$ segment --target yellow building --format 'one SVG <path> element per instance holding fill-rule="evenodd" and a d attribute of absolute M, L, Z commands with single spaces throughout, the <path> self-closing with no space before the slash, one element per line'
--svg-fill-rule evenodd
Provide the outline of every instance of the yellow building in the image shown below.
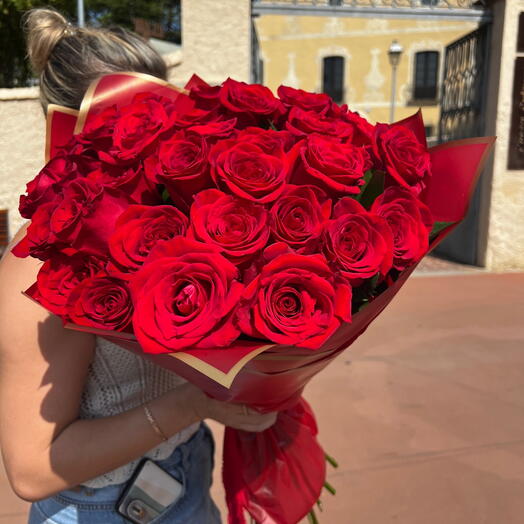
<path fill-rule="evenodd" d="M 388 122 L 390 115 L 392 79 L 392 69 L 388 57 L 388 50 L 395 39 L 403 48 L 397 71 L 395 106 L 395 120 L 404 118 L 422 107 L 429 137 L 438 135 L 439 112 L 439 95 L 443 72 L 445 46 L 478 27 L 476 22 L 457 20 L 440 20 L 435 16 L 415 19 L 346 17 L 340 16 L 299 16 L 275 14 L 263 14 L 255 19 L 263 76 L 263 83 L 274 90 L 281 84 L 316 92 L 328 92 L 373 122 Z"/>

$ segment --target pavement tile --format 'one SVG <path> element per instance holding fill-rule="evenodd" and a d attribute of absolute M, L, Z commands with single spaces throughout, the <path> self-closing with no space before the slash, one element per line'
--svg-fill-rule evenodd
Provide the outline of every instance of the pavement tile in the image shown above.
<path fill-rule="evenodd" d="M 350 524 L 521 524 L 524 510 L 524 443 L 460 453 L 455 456 L 436 457 L 398 466 L 355 471 L 331 475 L 331 482 L 340 487 L 336 497 L 323 496 L 324 510 L 320 522 Z"/>

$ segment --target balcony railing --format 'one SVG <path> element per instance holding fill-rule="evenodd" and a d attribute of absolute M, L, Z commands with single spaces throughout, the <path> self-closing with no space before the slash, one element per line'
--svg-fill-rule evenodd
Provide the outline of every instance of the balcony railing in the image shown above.
<path fill-rule="evenodd" d="M 490 19 L 490 12 L 485 9 L 483 0 L 252 0 L 253 13 L 258 15 L 265 14 L 309 15 L 366 17 L 387 16 L 410 18 L 422 18 L 435 17 L 458 20 L 481 21 L 486 21 Z"/>

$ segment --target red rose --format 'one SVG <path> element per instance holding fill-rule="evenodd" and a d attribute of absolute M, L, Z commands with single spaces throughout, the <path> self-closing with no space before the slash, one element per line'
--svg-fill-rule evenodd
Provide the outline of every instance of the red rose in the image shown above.
<path fill-rule="evenodd" d="M 124 279 L 129 278 L 129 274 L 140 268 L 153 248 L 160 242 L 169 240 L 178 235 L 185 235 L 188 225 L 188 218 L 174 207 L 166 205 L 155 206 L 131 205 L 117 219 L 114 232 L 109 240 L 109 250 L 113 259 L 107 271 Z"/>
<path fill-rule="evenodd" d="M 224 120 L 224 117 L 218 110 L 212 111 L 198 107 L 196 101 L 190 97 L 184 94 L 179 94 L 175 101 L 173 102 L 169 116 L 170 123 L 177 129 L 183 128 L 187 128 L 192 126 L 207 125 L 215 123 Z"/>
<path fill-rule="evenodd" d="M 372 205 L 371 212 L 385 218 L 392 231 L 394 243 L 393 266 L 400 271 L 419 261 L 427 253 L 429 246 L 429 235 L 432 228 L 433 222 L 429 208 L 415 197 L 409 190 L 395 186 L 387 188 L 384 193 L 377 198 Z"/>
<path fill-rule="evenodd" d="M 179 131 L 161 143 L 157 155 L 148 157 L 145 162 L 146 173 L 151 180 L 165 185 L 171 195 L 175 198 L 180 197 L 187 203 L 191 202 L 194 194 L 211 185 L 208 156 L 209 150 L 206 139 L 200 135 L 183 131 Z"/>
<path fill-rule="evenodd" d="M 275 240 L 284 242 L 300 252 L 308 253 L 313 252 L 316 248 L 325 224 L 329 220 L 331 213 L 331 202 L 322 190 L 314 186 L 301 186 L 287 185 L 285 191 L 273 205 L 270 210 L 271 224 L 271 231 Z"/>
<path fill-rule="evenodd" d="M 196 195 L 191 210 L 191 227 L 189 233 L 190 237 L 209 245 L 214 245 L 227 258 L 236 265 L 246 261 L 256 253 L 264 248 L 269 237 L 268 214 L 264 207 L 256 204 L 224 193 L 215 189 L 208 189 Z"/>
<path fill-rule="evenodd" d="M 121 115 L 114 104 L 90 118 L 84 127 L 83 132 L 76 136 L 79 142 L 83 144 L 87 147 L 92 147 L 96 150 L 106 151 L 110 149 L 112 145 L 113 134 L 115 125 Z"/>
<path fill-rule="evenodd" d="M 34 179 L 27 184 L 26 189 L 27 195 L 20 195 L 19 213 L 25 218 L 30 219 L 33 215 L 38 207 L 53 201 L 62 191 L 65 183 L 79 176 L 77 164 L 73 161 L 72 157 L 66 156 L 57 156 L 50 160 Z"/>
<path fill-rule="evenodd" d="M 188 83 L 186 84 L 185 89 L 189 91 L 189 95 L 196 103 L 197 107 L 209 111 L 218 109 L 220 106 L 220 94 L 221 86 L 211 86 L 195 74 L 194 73 Z"/>
<path fill-rule="evenodd" d="M 354 129 L 352 125 L 347 123 L 339 118 L 332 118 L 318 113 L 314 111 L 307 111 L 303 110 L 298 107 L 293 107 L 290 111 L 285 126 L 292 134 L 300 138 L 308 136 L 314 133 L 335 137 L 340 140 L 346 141 L 350 141 L 354 133 Z"/>
<path fill-rule="evenodd" d="M 133 320 L 134 331 L 143 350 L 148 353 L 163 353 L 181 350 L 188 347 L 215 348 L 228 346 L 240 334 L 233 322 L 233 316 L 244 286 L 237 280 L 238 274 L 236 267 L 213 248 L 202 243 L 180 237 L 175 238 L 162 243 L 152 250 L 144 266 L 132 277 L 130 284 L 136 308 Z"/>
<path fill-rule="evenodd" d="M 296 106 L 307 111 L 313 111 L 324 114 L 328 111 L 331 106 L 332 101 L 328 95 L 323 93 L 311 93 L 300 89 L 296 89 L 288 86 L 281 85 L 277 91 L 280 100 L 287 106 Z"/>
<path fill-rule="evenodd" d="M 68 312 L 67 305 L 71 292 L 84 280 L 95 276 L 103 271 L 106 261 L 96 257 L 77 254 L 69 257 L 59 254 L 44 263 L 40 269 L 37 278 L 37 283 L 39 295 L 39 302 L 47 309 L 53 313 L 62 317 L 68 317 Z"/>
<path fill-rule="evenodd" d="M 86 177 L 102 186 L 121 190 L 127 194 L 130 201 L 143 204 L 153 205 L 162 203 L 160 194 L 155 184 L 146 177 L 143 167 L 139 164 L 129 166 L 102 164 L 99 168 L 89 173 Z"/>
<path fill-rule="evenodd" d="M 351 144 L 363 146 L 370 146 L 373 142 L 375 127 L 357 113 L 349 110 L 347 105 L 339 106 L 333 103 L 331 110 L 327 115 L 338 118 L 351 126 L 353 130 L 351 136 Z"/>
<path fill-rule="evenodd" d="M 364 172 L 371 167 L 369 156 L 365 148 L 356 146 L 349 143 L 342 143 L 333 138 L 323 137 L 319 135 L 310 135 L 300 148 L 300 162 L 292 177 L 293 183 L 300 184 L 306 183 L 319 185 L 329 193 L 338 195 L 347 194 L 358 194 L 364 182 Z"/>
<path fill-rule="evenodd" d="M 105 330 L 123 331 L 130 326 L 133 313 L 133 307 L 130 294 L 125 282 L 119 280 L 115 278 L 104 276 L 86 278 L 70 293 L 68 304 L 69 316 L 72 322 L 79 325 L 91 326 Z"/>
<path fill-rule="evenodd" d="M 54 244 L 57 249 L 67 254 L 72 254 L 79 250 L 96 255 L 107 256 L 109 235 L 113 232 L 115 221 L 128 206 L 129 202 L 125 194 L 101 186 L 87 179 L 77 179 L 70 183 L 64 190 L 60 199 L 47 205 L 51 206 L 38 222 L 38 227 L 42 230 L 48 229 L 47 244 Z M 31 226 L 28 230 L 28 235 L 32 237 Z M 48 213 L 48 218 L 44 215 Z M 44 233 L 39 233 L 40 237 Z"/>
<path fill-rule="evenodd" d="M 346 281 L 336 281 L 334 274 L 321 255 L 303 255 L 287 252 L 289 248 L 283 244 L 275 244 L 267 249 L 265 255 L 272 260 L 263 267 L 261 273 L 246 287 L 237 316 L 241 331 L 250 336 L 268 339 L 276 343 L 318 349 L 337 329 L 343 322 L 351 322 L 351 288 Z"/>
<path fill-rule="evenodd" d="M 187 130 L 205 137 L 209 140 L 215 140 L 221 138 L 228 138 L 234 133 L 237 120 L 237 118 L 227 120 L 213 121 L 206 123 L 190 126 Z"/>
<path fill-rule="evenodd" d="M 391 177 L 391 181 L 405 188 L 411 188 L 417 195 L 425 186 L 425 179 L 431 175 L 431 166 L 430 157 L 426 147 L 418 140 L 413 132 L 407 128 L 400 125 L 377 124 L 375 139 L 375 153 L 382 162 L 384 169 Z"/>
<path fill-rule="evenodd" d="M 15 245 L 11 252 L 17 257 L 24 258 L 32 256 L 41 260 L 47 260 L 53 252 L 58 250 L 54 243 L 55 239 L 51 237 L 49 227 L 50 219 L 55 206 L 52 201 L 37 208 L 33 215 L 30 223 L 22 240 Z"/>
<path fill-rule="evenodd" d="M 325 250 L 327 259 L 347 278 L 355 285 L 361 284 L 362 279 L 370 278 L 378 274 L 383 278 L 392 267 L 393 249 L 393 237 L 390 227 L 385 219 L 367 211 L 354 199 L 345 197 L 334 206 L 334 219 L 329 222 L 325 231 Z"/>
<path fill-rule="evenodd" d="M 99 152 L 100 158 L 109 163 L 124 163 L 134 161 L 153 143 L 168 124 L 168 116 L 166 112 L 166 107 L 162 102 L 161 97 L 147 93 L 141 93 L 135 96 L 132 103 L 121 108 L 119 117 L 114 126 L 112 141 L 112 146 L 107 154 L 104 150 Z"/>
<path fill-rule="evenodd" d="M 269 88 L 258 84 L 249 84 L 228 78 L 222 85 L 219 94 L 219 98 L 222 105 L 228 110 L 243 120 L 252 119 L 254 123 L 263 118 L 266 120 L 272 120 L 279 117 L 285 112 L 281 102 L 274 96 Z"/>
<path fill-rule="evenodd" d="M 228 139 L 217 143 L 212 149 L 210 157 L 212 169 L 211 174 L 216 185 L 221 189 L 226 188 L 237 196 L 261 203 L 273 202 L 282 192 L 288 179 L 297 154 L 297 146 L 287 154 L 282 151 L 272 154 L 265 152 L 258 144 L 245 141 L 238 141 L 234 139 Z"/>
<path fill-rule="evenodd" d="M 290 151 L 296 142 L 296 138 L 289 132 L 284 130 L 278 131 L 270 129 L 266 130 L 258 127 L 248 127 L 239 132 L 236 138 L 239 141 L 244 141 L 258 146 L 266 153 L 274 155 L 280 154 L 282 151 L 286 152 Z"/>

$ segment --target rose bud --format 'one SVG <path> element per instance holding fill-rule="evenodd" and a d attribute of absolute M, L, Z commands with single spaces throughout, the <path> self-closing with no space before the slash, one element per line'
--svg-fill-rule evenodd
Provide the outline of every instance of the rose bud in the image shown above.
<path fill-rule="evenodd" d="M 215 189 L 208 189 L 196 195 L 190 212 L 191 224 L 188 236 L 209 245 L 213 245 L 217 247 L 221 254 L 235 264 L 241 264 L 263 249 L 269 239 L 268 213 L 263 206 L 224 193 Z"/>
<path fill-rule="evenodd" d="M 121 108 L 119 116 L 114 126 L 112 144 L 109 153 L 100 150 L 99 155 L 102 160 L 109 163 L 126 163 L 133 162 L 149 148 L 166 128 L 168 121 L 168 116 L 166 112 L 166 106 L 163 102 L 161 97 L 147 93 L 138 93 L 134 98 L 132 103 Z"/>
<path fill-rule="evenodd" d="M 390 227 L 384 218 L 367 211 L 364 207 L 355 200 L 349 197 L 345 197 L 336 204 L 334 210 L 334 219 L 329 222 L 325 231 L 325 243 L 324 247 L 327 259 L 339 270 L 342 275 L 350 280 L 353 286 L 361 284 L 363 280 L 379 274 L 382 279 L 392 267 L 393 249 L 393 237 Z"/>
<path fill-rule="evenodd" d="M 291 107 L 296 106 L 307 111 L 314 111 L 323 114 L 327 112 L 331 106 L 332 101 L 328 95 L 323 93 L 311 93 L 300 89 L 296 89 L 288 86 L 281 85 L 278 89 L 277 92 L 280 99 L 285 105 Z"/>
<path fill-rule="evenodd" d="M 331 216 L 331 202 L 320 188 L 313 186 L 301 186 L 287 185 L 285 190 L 270 209 L 271 227 L 272 237 L 278 242 L 284 242 L 300 253 L 311 253 L 316 250 L 325 225 Z"/>
<path fill-rule="evenodd" d="M 300 159 L 292 176 L 292 182 L 299 185 L 306 184 L 316 184 L 332 195 L 356 194 L 360 193 L 360 188 L 364 183 L 364 173 L 370 166 L 369 156 L 365 148 L 356 146 L 349 143 L 342 143 L 334 139 L 317 135 L 310 135 L 300 148 Z"/>
<path fill-rule="evenodd" d="M 258 84 L 248 84 L 228 78 L 222 85 L 219 94 L 220 102 L 222 106 L 247 125 L 250 123 L 255 124 L 262 122 L 267 123 L 268 120 L 273 120 L 279 118 L 285 111 L 281 102 L 273 94 L 269 88 Z"/>
<path fill-rule="evenodd" d="M 290 111 L 285 126 L 291 133 L 299 138 L 303 138 L 315 133 L 322 135 L 331 136 L 343 141 L 350 141 L 354 131 L 353 126 L 339 118 L 334 118 L 323 115 L 313 111 L 306 111 L 297 107 L 293 107 Z"/>
<path fill-rule="evenodd" d="M 68 304 L 68 313 L 72 322 L 79 325 L 91 326 L 106 330 L 123 331 L 130 327 L 133 311 L 133 306 L 129 290 L 124 282 L 118 279 L 105 276 L 86 278 L 70 293 Z"/>
<path fill-rule="evenodd" d="M 275 253 L 275 257 L 263 267 L 259 275 L 247 285 L 237 315 L 239 325 L 243 333 L 253 337 L 267 339 L 276 343 L 318 349 L 335 332 L 342 323 L 351 321 L 351 288 L 345 280 L 337 281 L 333 272 L 322 255 L 301 255 L 290 252 L 286 253 L 281 244 L 276 244 L 265 250 Z"/>
<path fill-rule="evenodd" d="M 212 149 L 210 154 L 211 166 L 211 176 L 219 189 L 226 190 L 242 198 L 264 204 L 276 200 L 283 191 L 298 152 L 298 144 L 288 153 L 277 151 L 273 154 L 267 153 L 259 144 L 248 141 L 240 141 L 233 139 L 228 139 L 217 143 Z"/>
<path fill-rule="evenodd" d="M 209 149 L 206 139 L 201 135 L 184 131 L 178 131 L 161 143 L 157 154 L 147 158 L 145 162 L 146 173 L 151 181 L 165 185 L 170 195 L 178 201 L 179 196 L 188 206 L 192 199 L 194 194 L 201 190 L 211 186 L 211 181 L 209 173 L 209 163 L 208 159 Z"/>
<path fill-rule="evenodd" d="M 129 278 L 129 274 L 140 268 L 153 248 L 160 242 L 169 240 L 178 235 L 185 235 L 188 225 L 188 218 L 175 207 L 167 205 L 154 206 L 136 205 L 131 205 L 116 221 L 114 232 L 109 240 L 109 248 L 112 259 L 107 269 L 110 273 L 124 279 Z"/>
<path fill-rule="evenodd" d="M 371 207 L 371 211 L 385 219 L 392 231 L 394 244 L 393 267 L 401 271 L 417 262 L 427 253 L 429 246 L 429 235 L 432 228 L 433 222 L 429 208 L 415 197 L 409 190 L 395 186 L 387 188 L 384 193 L 377 198 Z"/>
<path fill-rule="evenodd" d="M 72 156 L 57 156 L 51 159 L 42 169 L 36 177 L 27 184 L 26 189 L 27 195 L 21 195 L 19 209 L 21 215 L 25 218 L 31 218 L 39 206 L 54 201 L 61 192 L 67 183 L 76 178 L 81 176 L 77 164 Z"/>
<path fill-rule="evenodd" d="M 377 124 L 376 128 L 374 150 L 375 155 L 383 163 L 383 168 L 389 176 L 388 182 L 410 189 L 417 195 L 425 188 L 425 179 L 431 175 L 431 163 L 429 154 L 425 145 L 420 142 L 411 130 L 401 125 Z"/>
<path fill-rule="evenodd" d="M 90 172 L 86 177 L 102 186 L 121 190 L 128 195 L 130 201 L 143 204 L 152 205 L 161 204 L 161 198 L 155 184 L 147 178 L 141 164 L 125 166 L 106 164 L 101 164 L 99 168 Z"/>
<path fill-rule="evenodd" d="M 67 316 L 67 304 L 71 293 L 82 281 L 95 276 L 104 271 L 106 261 L 97 257 L 86 255 L 82 253 L 78 253 L 72 256 L 67 256 L 59 254 L 48 260 L 42 265 L 38 273 L 37 280 L 37 285 L 40 298 L 39 301 L 44 307 L 53 313 L 62 317 Z"/>
<path fill-rule="evenodd" d="M 117 219 L 129 205 L 129 197 L 123 192 L 102 186 L 86 178 L 79 178 L 70 183 L 63 191 L 61 199 L 51 204 L 52 208 L 49 219 L 49 243 L 55 243 L 60 250 L 67 254 L 73 254 L 78 251 L 89 253 L 100 256 L 108 256 L 108 239 L 112 232 Z"/>

